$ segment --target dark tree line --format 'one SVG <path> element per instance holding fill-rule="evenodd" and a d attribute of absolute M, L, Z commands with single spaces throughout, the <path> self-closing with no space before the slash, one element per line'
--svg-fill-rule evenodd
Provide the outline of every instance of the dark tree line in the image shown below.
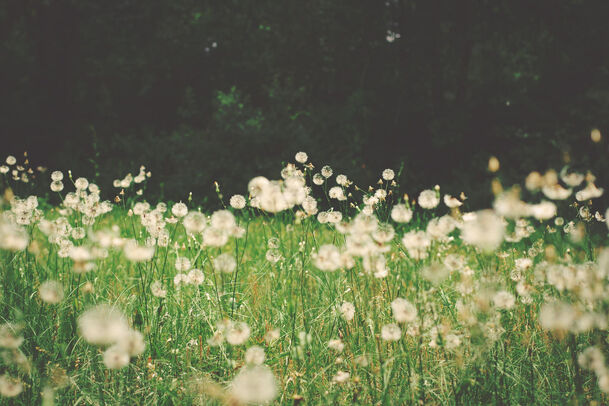
<path fill-rule="evenodd" d="M 206 1 L 184 0 L 6 0 L 0 3 L 0 132 L 6 154 L 29 150 L 32 161 L 110 180 L 146 164 L 155 174 L 150 193 L 166 198 L 183 199 L 191 190 L 198 199 L 213 194 L 212 180 L 220 180 L 227 192 L 243 191 L 247 180 L 257 174 L 276 175 L 281 161 L 291 159 L 297 150 L 306 150 L 318 164 L 329 163 L 364 183 L 373 181 L 383 168 L 405 166 L 401 180 L 407 191 L 442 183 L 454 192 L 476 189 L 486 178 L 485 163 L 491 153 L 500 157 L 506 182 L 516 181 L 529 170 L 560 166 L 568 154 L 574 163 L 596 168 L 601 173 L 609 168 L 605 147 L 589 143 L 590 128 L 609 129 L 609 35 L 606 27 L 609 10 L 607 0 L 410 0 Z"/>

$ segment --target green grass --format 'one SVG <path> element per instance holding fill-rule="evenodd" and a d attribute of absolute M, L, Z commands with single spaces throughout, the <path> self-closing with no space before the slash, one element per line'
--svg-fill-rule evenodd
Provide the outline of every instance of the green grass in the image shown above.
<path fill-rule="evenodd" d="M 536 230 L 518 243 L 504 243 L 497 251 L 485 253 L 465 244 L 453 230 L 450 241 L 433 241 L 426 260 L 411 259 L 400 238 L 408 230 L 424 229 L 431 215 L 417 207 L 414 220 L 405 225 L 392 222 L 386 207 L 380 206 L 378 216 L 394 225 L 397 234 L 386 246 L 388 276 L 378 279 L 364 269 L 363 259 L 356 257 L 353 268 L 327 272 L 315 268 L 313 252 L 326 243 L 342 247 L 346 237 L 333 226 L 319 223 L 314 216 L 296 221 L 292 211 L 271 215 L 249 208 L 235 212 L 237 221 L 247 232 L 220 247 L 203 247 L 200 236 L 188 236 L 181 222 L 165 225 L 171 236 L 169 247 L 156 247 L 153 259 L 137 263 L 128 261 L 120 248 L 108 248 L 106 257 L 94 259 L 95 269 L 81 274 L 74 273 L 74 260 L 61 256 L 60 249 L 34 224 L 24 226 L 30 238 L 27 249 L 19 251 L 0 250 L 1 321 L 19 324 L 24 341 L 17 349 L 3 349 L 0 372 L 19 379 L 25 387 L 15 398 L 0 398 L 0 403 L 29 405 L 54 400 L 56 404 L 208 404 L 237 403 L 228 388 L 231 382 L 244 368 L 245 351 L 254 344 L 262 347 L 277 384 L 276 404 L 515 404 L 608 403 L 607 397 L 599 388 L 595 372 L 581 368 L 576 359 L 585 348 L 595 345 L 607 354 L 607 328 L 601 325 L 577 331 L 542 329 L 539 320 L 540 307 L 556 298 L 586 312 L 606 315 L 609 301 L 598 295 L 591 298 L 582 291 L 590 279 L 605 293 L 609 285 L 606 278 L 597 278 L 598 266 L 584 264 L 596 258 L 597 249 L 606 239 L 606 227 L 589 223 L 583 241 L 575 243 L 560 228 L 550 233 L 546 224 L 531 220 Z M 78 316 L 100 302 L 114 305 L 124 313 L 131 327 L 144 334 L 146 349 L 122 369 L 108 369 L 103 362 L 104 347 L 88 344 L 78 330 Z M 116 224 L 119 237 L 144 242 L 148 234 L 137 216 L 127 214 L 130 204 L 118 203 L 110 213 L 98 216 L 83 240 L 68 239 L 89 249 L 99 246 L 91 236 Z M 390 303 L 399 296 L 415 304 L 419 314 L 413 322 L 400 324 L 402 333 L 398 341 L 385 341 L 381 336 L 382 326 L 394 322 Z M 213 346 L 208 343 L 223 318 L 246 323 L 252 331 L 246 344 Z M 174 287 L 176 256 L 186 257 L 206 275 L 202 285 Z M 463 264 L 435 286 L 423 277 L 422 269 L 432 263 L 444 261 L 448 254 L 463 257 Z M 580 272 L 584 280 L 560 291 L 539 264 L 544 261 Z M 523 271 L 522 278 L 533 290 L 525 304 L 511 276 L 516 258 L 531 258 L 534 266 Z M 37 292 L 41 283 L 53 279 L 64 285 L 65 297 L 59 304 L 44 303 Z M 229 252 L 237 259 L 237 270 L 228 274 L 214 271 L 213 258 Z M 505 310 L 493 304 L 493 295 L 502 289 L 515 295 L 515 306 Z M 268 243 L 276 237 L 281 258 L 275 264 L 266 259 Z M 345 300 L 355 305 L 355 318 L 347 322 L 337 309 Z M 167 290 L 166 298 L 154 297 L 149 286 L 159 280 Z M 82 214 L 76 211 L 63 215 L 73 228 L 82 225 Z M 47 205 L 41 213 L 47 220 L 61 217 L 59 210 Z M 341 338 L 345 348 L 341 353 L 329 348 L 328 341 Z M 272 329 L 279 329 L 279 338 L 270 344 L 263 338 Z M 343 384 L 333 380 L 340 370 L 351 375 Z M 310 340 L 302 340 L 302 333 L 310 334 Z M 459 344 L 447 342 L 457 336 Z"/>

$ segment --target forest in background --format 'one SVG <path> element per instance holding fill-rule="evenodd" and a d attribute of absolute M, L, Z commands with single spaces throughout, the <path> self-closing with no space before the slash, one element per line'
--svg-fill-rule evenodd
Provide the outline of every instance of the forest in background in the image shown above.
<path fill-rule="evenodd" d="M 609 121 L 609 4 L 604 0 L 466 0 L 460 1 L 422 0 L 357 1 L 349 0 L 272 1 L 116 0 L 109 2 L 86 0 L 9 0 L 0 3 L 0 134 L 5 152 L 19 156 L 27 149 L 32 164 L 67 170 L 107 184 L 144 164 L 153 174 L 146 196 L 183 201 L 190 190 L 198 203 L 215 206 L 213 181 L 219 181 L 225 195 L 244 190 L 248 180 L 257 174 L 271 176 L 299 150 L 307 151 L 315 165 L 330 164 L 339 173 L 343 171 L 363 186 L 374 182 L 384 168 L 403 168 L 398 182 L 413 195 L 438 183 L 449 193 L 469 192 L 472 205 L 489 203 L 487 161 L 490 154 L 499 157 L 504 183 L 516 182 L 529 172 L 571 163 L 577 167 L 594 169 L 602 187 L 609 169 L 606 144 L 590 143 L 590 131 L 595 127 L 605 134 Z"/>

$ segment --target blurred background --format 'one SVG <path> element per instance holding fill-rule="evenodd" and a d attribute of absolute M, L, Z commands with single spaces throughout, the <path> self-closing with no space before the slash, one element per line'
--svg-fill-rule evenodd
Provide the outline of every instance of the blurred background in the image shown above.
<path fill-rule="evenodd" d="M 306 0 L 200 0 L 7 0 L 0 2 L 0 150 L 21 157 L 27 150 L 32 164 L 73 171 L 78 176 L 97 177 L 101 188 L 145 164 L 152 172 L 147 198 L 184 200 L 190 191 L 197 202 L 213 205 L 214 181 L 219 181 L 224 194 L 244 193 L 248 179 L 260 174 L 278 179 L 282 162 L 293 161 L 294 152 L 305 150 L 318 168 L 327 163 L 364 187 L 377 181 L 383 168 L 403 169 L 399 179 L 403 191 L 414 193 L 439 183 L 447 193 L 467 192 L 473 204 L 489 199 L 487 163 L 490 155 L 499 157 L 504 183 L 520 182 L 530 170 L 560 169 L 565 163 L 596 171 L 601 187 L 609 170 L 606 139 L 593 144 L 589 133 L 596 128 L 605 135 L 609 122 L 609 3 L 605 0 Z"/>

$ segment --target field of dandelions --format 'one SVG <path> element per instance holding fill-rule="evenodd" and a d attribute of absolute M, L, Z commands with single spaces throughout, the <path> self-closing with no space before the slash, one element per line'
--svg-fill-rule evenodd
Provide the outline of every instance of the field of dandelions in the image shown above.
<path fill-rule="evenodd" d="M 494 178 L 487 210 L 468 211 L 467 195 L 449 196 L 437 186 L 418 192 L 396 183 L 399 174 L 387 168 L 374 186 L 362 188 L 328 166 L 312 165 L 303 151 L 272 180 L 254 176 L 245 192 L 225 200 L 216 184 L 222 210 L 203 214 L 190 198 L 178 203 L 147 202 L 144 190 L 151 175 L 144 167 L 106 186 L 113 199 L 102 201 L 100 187 L 91 180 L 56 171 L 37 171 L 10 155 L 0 168 L 3 188 L 0 219 L 0 404 L 42 405 L 301 404 L 607 404 L 609 388 L 609 254 L 605 211 L 594 205 L 603 192 L 591 173 L 576 172 L 567 167 L 529 175 L 520 185 L 507 187 Z M 44 198 L 20 193 L 35 181 L 51 188 Z M 499 175 L 499 161 L 489 160 L 490 177 Z"/>

